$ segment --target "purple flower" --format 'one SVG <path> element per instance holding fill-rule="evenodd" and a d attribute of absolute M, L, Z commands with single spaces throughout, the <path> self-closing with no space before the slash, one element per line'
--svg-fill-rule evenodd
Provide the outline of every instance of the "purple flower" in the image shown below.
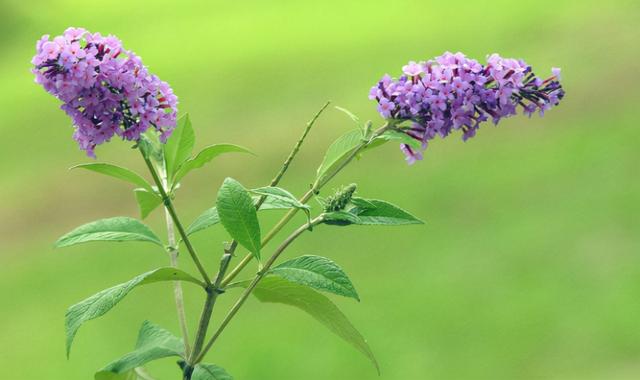
<path fill-rule="evenodd" d="M 424 72 L 423 67 L 422 65 L 413 61 L 410 61 L 407 65 L 403 66 L 402 70 L 406 75 L 411 76 L 416 76 Z"/>
<path fill-rule="evenodd" d="M 98 33 L 93 34 L 81 28 L 68 28 L 62 36 L 58 36 L 51 40 L 48 35 L 43 36 L 36 44 L 37 53 L 32 60 L 36 82 L 42 85 L 44 89 L 62 101 L 61 108 L 72 118 L 75 130 L 73 137 L 88 156 L 95 157 L 94 149 L 98 145 L 108 141 L 115 135 L 129 141 L 137 141 L 142 133 L 151 127 L 157 131 L 164 142 L 176 125 L 177 105 L 177 98 L 168 84 L 149 72 L 139 57 L 130 51 L 124 50 L 119 39 L 112 35 L 104 37 Z"/>
<path fill-rule="evenodd" d="M 530 66 L 521 60 L 503 58 L 496 54 L 489 55 L 485 65 L 462 54 L 447 52 L 433 60 L 418 63 L 411 61 L 402 68 L 404 75 L 396 79 L 386 75 L 370 90 L 369 98 L 378 102 L 378 112 L 386 119 L 393 119 L 398 130 L 421 142 L 422 151 L 403 143 L 401 149 L 405 154 L 409 163 L 422 159 L 422 152 L 436 135 L 443 137 L 450 135 L 453 130 L 461 130 L 463 141 L 474 137 L 481 123 L 491 119 L 496 125 L 501 119 L 517 114 L 518 109 L 522 109 L 524 114 L 530 116 L 537 111 L 541 116 L 547 110 L 559 104 L 565 93 L 560 83 L 560 69 L 552 68 L 552 76 L 544 80 L 534 75 Z M 403 121 L 411 121 L 411 127 L 402 126 Z"/>

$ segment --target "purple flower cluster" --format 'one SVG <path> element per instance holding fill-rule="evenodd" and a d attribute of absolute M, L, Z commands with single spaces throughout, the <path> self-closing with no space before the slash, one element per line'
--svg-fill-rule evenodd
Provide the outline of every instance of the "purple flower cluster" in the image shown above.
<path fill-rule="evenodd" d="M 57 36 L 51 41 L 48 35 L 43 36 L 36 44 L 37 53 L 32 60 L 36 77 L 35 81 L 43 86 L 45 90 L 65 102 L 61 107 L 73 120 L 75 131 L 74 138 L 82 149 L 91 157 L 95 157 L 94 148 L 98 145 L 108 141 L 115 135 L 127 140 L 135 141 L 139 139 L 141 133 L 152 127 L 158 131 L 163 142 L 171 133 L 176 123 L 177 109 L 177 98 L 168 84 L 149 72 L 139 57 L 132 52 L 124 50 L 120 40 L 111 35 L 104 37 L 98 33 L 93 34 L 81 28 L 68 28 L 62 36 Z"/>
<path fill-rule="evenodd" d="M 552 69 L 552 76 L 544 80 L 534 75 L 530 66 L 521 60 L 503 58 L 496 54 L 489 56 L 485 66 L 463 54 L 447 52 L 433 60 L 417 63 L 412 61 L 403 67 L 404 74 L 397 79 L 385 75 L 370 91 L 369 98 L 377 101 L 379 113 L 385 118 L 400 121 L 412 121 L 409 127 L 399 129 L 418 141 L 421 150 L 403 143 L 401 148 L 407 157 L 407 161 L 411 163 L 421 159 L 429 141 L 438 135 L 444 138 L 454 130 L 461 130 L 463 141 L 475 136 L 480 124 L 491 118 L 495 125 L 503 118 L 516 115 L 518 106 L 529 116 L 536 111 L 543 115 L 545 111 L 558 104 L 565 94 L 560 84 L 560 69 Z"/>

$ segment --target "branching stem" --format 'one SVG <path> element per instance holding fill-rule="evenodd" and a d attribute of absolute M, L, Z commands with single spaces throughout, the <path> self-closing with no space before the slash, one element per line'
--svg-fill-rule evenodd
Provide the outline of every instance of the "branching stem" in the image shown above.
<path fill-rule="evenodd" d="M 237 313 L 251 293 L 260 281 L 266 274 L 270 268 L 284 250 L 305 231 L 309 230 L 314 226 L 323 222 L 322 217 L 318 217 L 301 226 L 285 239 L 266 262 L 263 268 L 256 275 L 252 282 L 247 287 L 236 302 L 232 307 L 224 318 L 221 323 L 204 348 L 193 362 L 196 363 L 200 362 L 227 326 Z"/>
<path fill-rule="evenodd" d="M 316 193 L 345 167 L 364 149 L 376 138 L 383 134 L 383 133 L 394 126 L 389 121 L 373 133 L 371 137 L 365 140 L 352 151 L 339 166 L 330 173 L 322 178 L 318 179 L 312 186 L 299 200 L 303 204 L 308 202 L 311 198 Z M 288 211 L 280 220 L 265 236 L 262 241 L 263 247 L 283 229 L 299 210 L 295 208 Z M 231 282 L 244 268 L 253 259 L 253 255 L 247 254 L 221 283 L 223 288 Z"/>

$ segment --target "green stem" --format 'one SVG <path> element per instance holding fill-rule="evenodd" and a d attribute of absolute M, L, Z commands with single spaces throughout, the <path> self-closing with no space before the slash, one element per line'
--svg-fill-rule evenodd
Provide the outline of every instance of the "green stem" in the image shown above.
<path fill-rule="evenodd" d="M 211 281 L 205 270 L 180 221 L 170 198 L 166 192 L 161 180 L 152 163 L 142 150 L 140 150 L 144 160 L 151 174 L 161 196 L 166 209 L 170 216 L 192 259 L 207 285 L 211 285 Z"/>
<path fill-rule="evenodd" d="M 227 314 L 200 354 L 196 358 L 192 363 L 199 363 L 210 349 L 227 326 L 237 313 L 251 293 L 283 251 L 296 239 L 303 233 L 316 225 L 322 223 L 323 219 L 319 216 L 308 223 L 301 226 L 285 239 L 268 260 L 265 264 L 262 270 L 258 272 L 253 280 L 248 286 Z"/>
<path fill-rule="evenodd" d="M 192 360 L 200 354 L 201 348 L 204 341 L 210 320 L 217 298 L 222 291 L 222 283 L 225 275 L 229 267 L 231 260 L 238 245 L 237 241 L 233 240 L 225 251 L 221 260 L 220 267 L 213 284 L 207 295 L 197 332 L 196 340 L 194 344 L 194 349 L 190 358 L 192 363 L 198 363 Z M 271 181 L 269 186 L 276 186 L 280 181 L 288 169 L 291 163 L 298 153 L 305 139 L 318 118 L 331 102 L 326 102 L 307 124 L 302 135 L 297 141 L 289 155 L 276 175 Z M 256 204 L 256 209 L 259 209 L 266 199 L 266 196 L 261 196 Z"/>
<path fill-rule="evenodd" d="M 221 284 L 224 274 L 228 268 L 230 260 L 232 256 L 232 250 L 236 248 L 237 242 L 233 242 L 225 251 L 221 260 L 220 268 L 213 284 L 207 290 L 207 296 L 198 328 L 193 351 L 191 356 L 188 356 L 191 363 L 193 363 L 194 358 L 198 356 L 201 351 L 206 335 L 207 330 L 210 322 L 214 306 L 219 295 L 222 294 Z"/>
<path fill-rule="evenodd" d="M 342 170 L 364 149 L 376 138 L 389 129 L 393 127 L 393 123 L 387 122 L 380 128 L 374 132 L 370 138 L 365 140 L 355 148 L 353 152 L 333 171 L 329 174 L 318 180 L 312 185 L 311 189 L 304 194 L 299 200 L 303 204 L 308 202 L 314 194 L 316 194 L 319 190 Z M 288 211 L 280 220 L 265 236 L 262 241 L 262 246 L 264 246 L 284 228 L 300 209 L 295 208 Z M 227 277 L 223 281 L 221 285 L 223 288 L 231 282 L 244 268 L 253 259 L 253 255 L 247 254 L 236 267 L 234 267 Z"/>
<path fill-rule="evenodd" d="M 190 348 L 189 335 L 184 304 L 184 299 L 182 287 L 180 281 L 174 281 L 174 296 L 179 324 L 185 349 L 185 354 L 188 358 L 190 354 Z M 175 233 L 173 221 L 167 209 L 165 207 L 165 218 L 169 245 L 168 249 L 171 267 L 178 268 L 178 258 L 179 252 L 176 243 Z M 166 172 L 163 171 L 162 179 L 164 184 L 167 184 Z"/>

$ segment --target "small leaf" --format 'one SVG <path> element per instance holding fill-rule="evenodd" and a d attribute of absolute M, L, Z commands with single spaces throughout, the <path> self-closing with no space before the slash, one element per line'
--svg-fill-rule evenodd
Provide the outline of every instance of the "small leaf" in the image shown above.
<path fill-rule="evenodd" d="M 211 364 L 200 363 L 195 366 L 191 379 L 194 380 L 233 380 L 233 377 L 227 373 L 224 369 L 218 366 Z"/>
<path fill-rule="evenodd" d="M 268 276 L 263 279 L 256 287 L 253 293 L 261 302 L 274 303 L 280 303 L 296 307 L 307 313 L 334 333 L 353 346 L 370 360 L 379 372 L 379 367 L 372 351 L 363 337 L 336 305 L 325 296 L 308 287 L 293 283 L 278 277 Z"/>
<path fill-rule="evenodd" d="M 184 348 L 183 341 L 172 334 L 168 331 L 146 320 L 142 326 L 139 332 L 135 350 L 112 362 L 95 374 L 95 380 L 106 380 L 117 379 L 116 375 L 126 376 L 137 368 L 151 361 L 172 356 L 184 357 Z"/>
<path fill-rule="evenodd" d="M 65 317 L 66 337 L 66 344 L 67 356 L 69 356 L 72 343 L 77 332 L 81 325 L 90 320 L 100 317 L 110 310 L 118 303 L 132 290 L 138 286 L 163 281 L 185 281 L 203 285 L 200 281 L 185 272 L 175 268 L 161 268 L 139 275 L 129 281 L 104 290 L 72 306 L 68 309 Z"/>
<path fill-rule="evenodd" d="M 191 156 L 195 141 L 195 135 L 188 114 L 184 114 L 178 121 L 176 127 L 167 141 L 164 148 L 164 155 L 167 174 L 170 179 L 173 179 L 179 167 Z"/>
<path fill-rule="evenodd" d="M 141 218 L 144 219 L 156 208 L 162 203 L 162 198 L 158 194 L 154 192 L 150 192 L 144 189 L 134 189 L 134 193 L 140 210 Z"/>
<path fill-rule="evenodd" d="M 212 145 L 205 148 L 201 151 L 193 158 L 187 160 L 180 166 L 175 175 L 174 182 L 178 182 L 190 171 L 201 167 L 221 154 L 234 152 L 241 153 L 245 153 L 254 154 L 246 148 L 232 144 L 215 144 L 217 145 Z"/>
<path fill-rule="evenodd" d="M 220 219 L 216 207 L 213 207 L 206 210 L 196 218 L 196 220 L 186 229 L 187 236 L 210 227 L 219 223 Z"/>
<path fill-rule="evenodd" d="M 324 224 L 343 226 L 354 224 L 361 224 L 358 216 L 353 213 L 345 211 L 333 211 L 335 212 L 330 212 L 323 214 Z"/>
<path fill-rule="evenodd" d="M 339 138 L 328 148 L 323 161 L 317 171 L 317 180 L 321 180 L 345 159 L 362 143 L 364 137 L 361 130 L 356 129 L 348 132 Z"/>
<path fill-rule="evenodd" d="M 92 241 L 146 241 L 154 243 L 163 247 L 163 245 L 159 238 L 153 233 L 151 229 L 141 222 L 136 219 L 128 217 L 114 217 L 112 218 L 102 219 L 81 226 L 61 237 L 54 245 L 56 247 L 64 247 Z"/>
<path fill-rule="evenodd" d="M 206 210 L 188 227 L 186 231 L 188 235 L 195 233 L 210 227 L 219 223 L 220 221 L 216 207 L 213 207 Z M 266 210 L 285 209 L 292 209 L 291 204 L 280 201 L 279 199 L 268 196 L 261 206 L 260 211 Z M 255 196 L 253 199 L 254 206 L 260 197 Z"/>
<path fill-rule="evenodd" d="M 358 222 L 354 224 L 368 225 L 399 225 L 420 224 L 424 224 L 424 222 L 406 211 L 390 203 L 380 200 L 368 199 L 367 202 L 375 206 L 374 208 L 358 206 L 348 211 L 358 216 Z"/>
<path fill-rule="evenodd" d="M 307 210 L 311 207 L 302 203 L 294 196 L 288 191 L 278 187 L 263 187 L 257 189 L 249 190 L 253 193 L 270 197 L 273 199 L 276 199 L 280 201 L 284 204 L 288 205 L 292 208 L 297 208 Z"/>
<path fill-rule="evenodd" d="M 271 269 L 269 273 L 280 277 L 294 283 L 311 287 L 317 290 L 330 292 L 335 294 L 360 300 L 358 295 L 352 283 L 344 271 L 334 262 L 330 259 L 318 256 L 306 255 L 285 262 Z"/>
<path fill-rule="evenodd" d="M 73 166 L 71 169 L 81 168 L 103 174 L 129 182 L 145 189 L 151 192 L 153 192 L 151 185 L 142 177 L 136 173 L 128 169 L 118 166 L 106 163 L 89 163 Z"/>
<path fill-rule="evenodd" d="M 238 182 L 231 178 L 226 178 L 219 190 L 216 204 L 219 217 L 222 224 L 229 234 L 244 247 L 254 254 L 256 259 L 260 260 L 261 238 L 260 226 L 259 224 L 255 207 L 253 200 L 246 189 Z"/>
<path fill-rule="evenodd" d="M 397 141 L 403 144 L 408 145 L 414 149 L 418 150 L 422 150 L 422 142 L 399 130 L 391 129 L 386 131 L 381 135 L 379 136 L 367 146 L 366 150 L 372 149 L 382 145 L 389 141 Z"/>

